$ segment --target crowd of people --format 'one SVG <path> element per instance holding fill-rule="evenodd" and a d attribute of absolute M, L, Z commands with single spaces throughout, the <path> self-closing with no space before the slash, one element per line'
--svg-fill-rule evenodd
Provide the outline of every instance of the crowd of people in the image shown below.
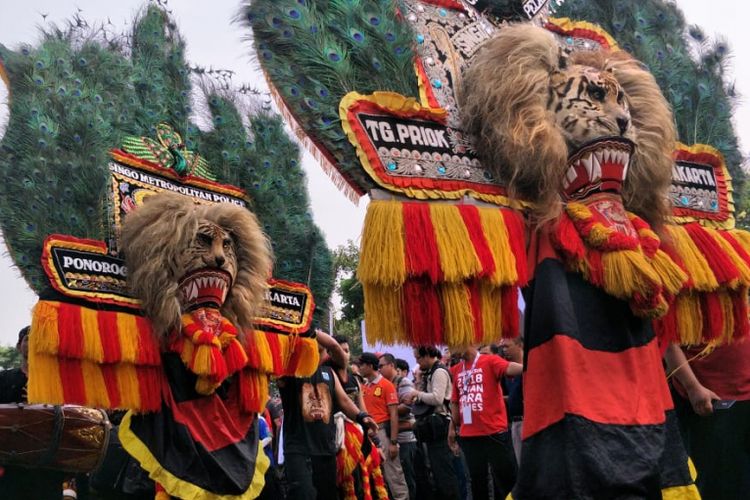
<path fill-rule="evenodd" d="M 489 345 L 442 351 L 433 345 L 414 348 L 415 367 L 389 353 L 365 353 L 351 360 L 348 339 L 316 331 L 321 361 L 314 374 L 305 378 L 284 377 L 275 382 L 277 389 L 260 418 L 259 439 L 271 462 L 260 498 L 266 500 L 378 499 L 387 497 L 395 500 L 440 499 L 504 499 L 513 488 L 520 460 L 523 417 L 523 336 Z M 666 370 L 672 374 L 675 404 L 685 444 L 699 471 L 697 482 L 704 498 L 734 498 L 733 492 L 746 491 L 750 482 L 750 342 L 740 342 L 734 345 L 716 348 L 711 354 L 670 345 L 665 354 Z M 75 498 L 153 498 L 153 484 L 141 468 L 118 445 L 114 431 L 102 466 L 95 474 L 77 476 L 48 470 L 36 470 L 10 465 L 0 465 L 0 498 L 68 499 Z M 20 332 L 17 347 L 22 354 L 22 367 L 0 372 L 0 403 L 25 403 L 28 338 L 27 327 Z M 342 472 L 344 441 L 356 422 L 360 464 L 349 472 Z M 119 415 L 115 411 L 109 416 L 116 427 Z M 345 473 L 352 488 L 344 489 Z"/>

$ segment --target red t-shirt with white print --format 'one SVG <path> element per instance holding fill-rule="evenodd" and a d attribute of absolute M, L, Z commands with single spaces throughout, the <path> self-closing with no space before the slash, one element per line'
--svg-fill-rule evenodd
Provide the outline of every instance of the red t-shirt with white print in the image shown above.
<path fill-rule="evenodd" d="M 479 355 L 472 363 L 463 361 L 458 363 L 451 368 L 453 384 L 451 402 L 457 402 L 461 421 L 459 434 L 463 437 L 485 436 L 507 431 L 508 427 L 506 409 L 500 381 L 509 365 L 508 361 L 496 355 Z M 470 422 L 465 421 L 470 414 Z"/>

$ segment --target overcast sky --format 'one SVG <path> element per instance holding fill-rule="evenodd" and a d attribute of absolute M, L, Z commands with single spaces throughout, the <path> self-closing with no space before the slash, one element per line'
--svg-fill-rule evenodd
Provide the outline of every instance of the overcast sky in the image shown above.
<path fill-rule="evenodd" d="M 240 3 L 235 0 L 170 0 L 169 6 L 187 43 L 187 59 L 191 63 L 236 71 L 235 83 L 250 83 L 262 90 L 266 87 L 250 55 L 250 44 L 243 39 L 247 32 L 232 22 Z M 38 40 L 40 27 L 51 21 L 61 23 L 80 10 L 87 21 L 109 21 L 119 30 L 124 29 L 142 6 L 146 4 L 145 0 L 120 0 L 116 2 L 97 0 L 0 0 L 0 43 L 14 49 L 21 42 L 33 43 Z M 750 99 L 750 39 L 746 22 L 750 17 L 750 2 L 737 0 L 681 0 L 676 3 L 682 8 L 688 23 L 701 25 L 709 35 L 721 34 L 727 38 L 734 53 L 732 65 L 739 92 Z M 358 208 L 336 189 L 309 154 L 305 154 L 304 161 L 315 220 L 324 232 L 331 249 L 350 239 L 358 241 L 364 216 L 365 198 Z M 31 308 L 37 299 L 13 267 L 3 246 L 0 261 L 0 316 L 4 320 L 0 335 L 0 344 L 13 344 L 18 330 L 29 322 Z M 744 101 L 736 111 L 736 129 L 743 145 L 743 152 L 747 155 L 750 144 L 750 106 Z M 0 124 L 7 121 L 7 93 L 0 80 Z"/>

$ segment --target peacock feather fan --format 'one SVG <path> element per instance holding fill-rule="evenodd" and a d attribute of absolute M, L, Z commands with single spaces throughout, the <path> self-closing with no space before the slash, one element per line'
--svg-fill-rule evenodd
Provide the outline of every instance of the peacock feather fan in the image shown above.
<path fill-rule="evenodd" d="M 746 177 L 742 168 L 743 160 L 731 119 L 737 97 L 732 84 L 727 81 L 726 68 L 730 53 L 726 41 L 719 39 L 711 41 L 698 26 L 686 24 L 683 14 L 674 3 L 661 0 L 646 0 L 638 2 L 626 2 L 611 0 L 567 0 L 558 10 L 557 15 L 597 23 L 612 35 L 620 46 L 645 64 L 657 80 L 673 109 L 680 141 L 687 144 L 701 143 L 712 145 L 723 154 L 734 183 L 735 193 L 742 195 Z M 745 197 L 735 195 L 741 211 L 747 208 Z"/>
<path fill-rule="evenodd" d="M 343 177 L 360 192 L 375 186 L 373 182 L 360 170 L 358 160 L 342 129 L 338 109 L 341 98 L 352 90 L 365 94 L 377 91 L 392 91 L 407 96 L 419 96 L 417 81 L 414 70 L 413 34 L 410 28 L 397 13 L 397 2 L 389 0 L 334 0 L 323 2 L 288 0 L 251 0 L 244 3 L 239 17 L 240 21 L 252 30 L 252 38 L 257 59 L 276 91 L 299 126 L 307 132 L 313 144 L 323 149 L 326 161 L 336 164 Z"/>
<path fill-rule="evenodd" d="M 86 31 L 73 24 L 65 29 L 49 28 L 36 46 L 26 45 L 16 51 L 0 46 L 0 69 L 8 76 L 11 99 L 9 124 L 0 144 L 0 172 L 5 181 L 0 187 L 0 225 L 12 258 L 33 290 L 43 298 L 52 291 L 40 265 L 42 242 L 48 234 L 57 233 L 99 240 L 108 240 L 107 207 L 109 150 L 116 147 L 153 153 L 152 160 L 167 167 L 175 162 L 167 147 L 184 137 L 183 159 L 205 177 L 242 188 L 249 194 L 261 223 L 273 241 L 276 258 L 276 278 L 311 283 L 317 304 L 327 304 L 332 288 L 331 256 L 320 231 L 311 220 L 309 200 L 296 144 L 285 134 L 280 117 L 260 108 L 242 111 L 236 92 L 203 85 L 208 118 L 194 114 L 192 99 L 194 76 L 184 59 L 185 45 L 172 20 L 162 9 L 152 5 L 141 14 L 128 36 L 105 40 L 97 31 Z M 205 131 L 190 119 L 206 124 Z M 175 130 L 160 127 L 165 122 Z"/>

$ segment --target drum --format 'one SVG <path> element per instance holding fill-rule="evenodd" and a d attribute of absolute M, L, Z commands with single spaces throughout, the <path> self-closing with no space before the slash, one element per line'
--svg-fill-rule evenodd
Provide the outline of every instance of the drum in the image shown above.
<path fill-rule="evenodd" d="M 105 412 L 101 410 L 71 405 L 57 406 L 46 405 L 0 404 L 0 465 L 15 465 L 32 468 L 44 468 L 75 473 L 87 473 L 96 469 L 105 456 L 111 425 Z"/>

